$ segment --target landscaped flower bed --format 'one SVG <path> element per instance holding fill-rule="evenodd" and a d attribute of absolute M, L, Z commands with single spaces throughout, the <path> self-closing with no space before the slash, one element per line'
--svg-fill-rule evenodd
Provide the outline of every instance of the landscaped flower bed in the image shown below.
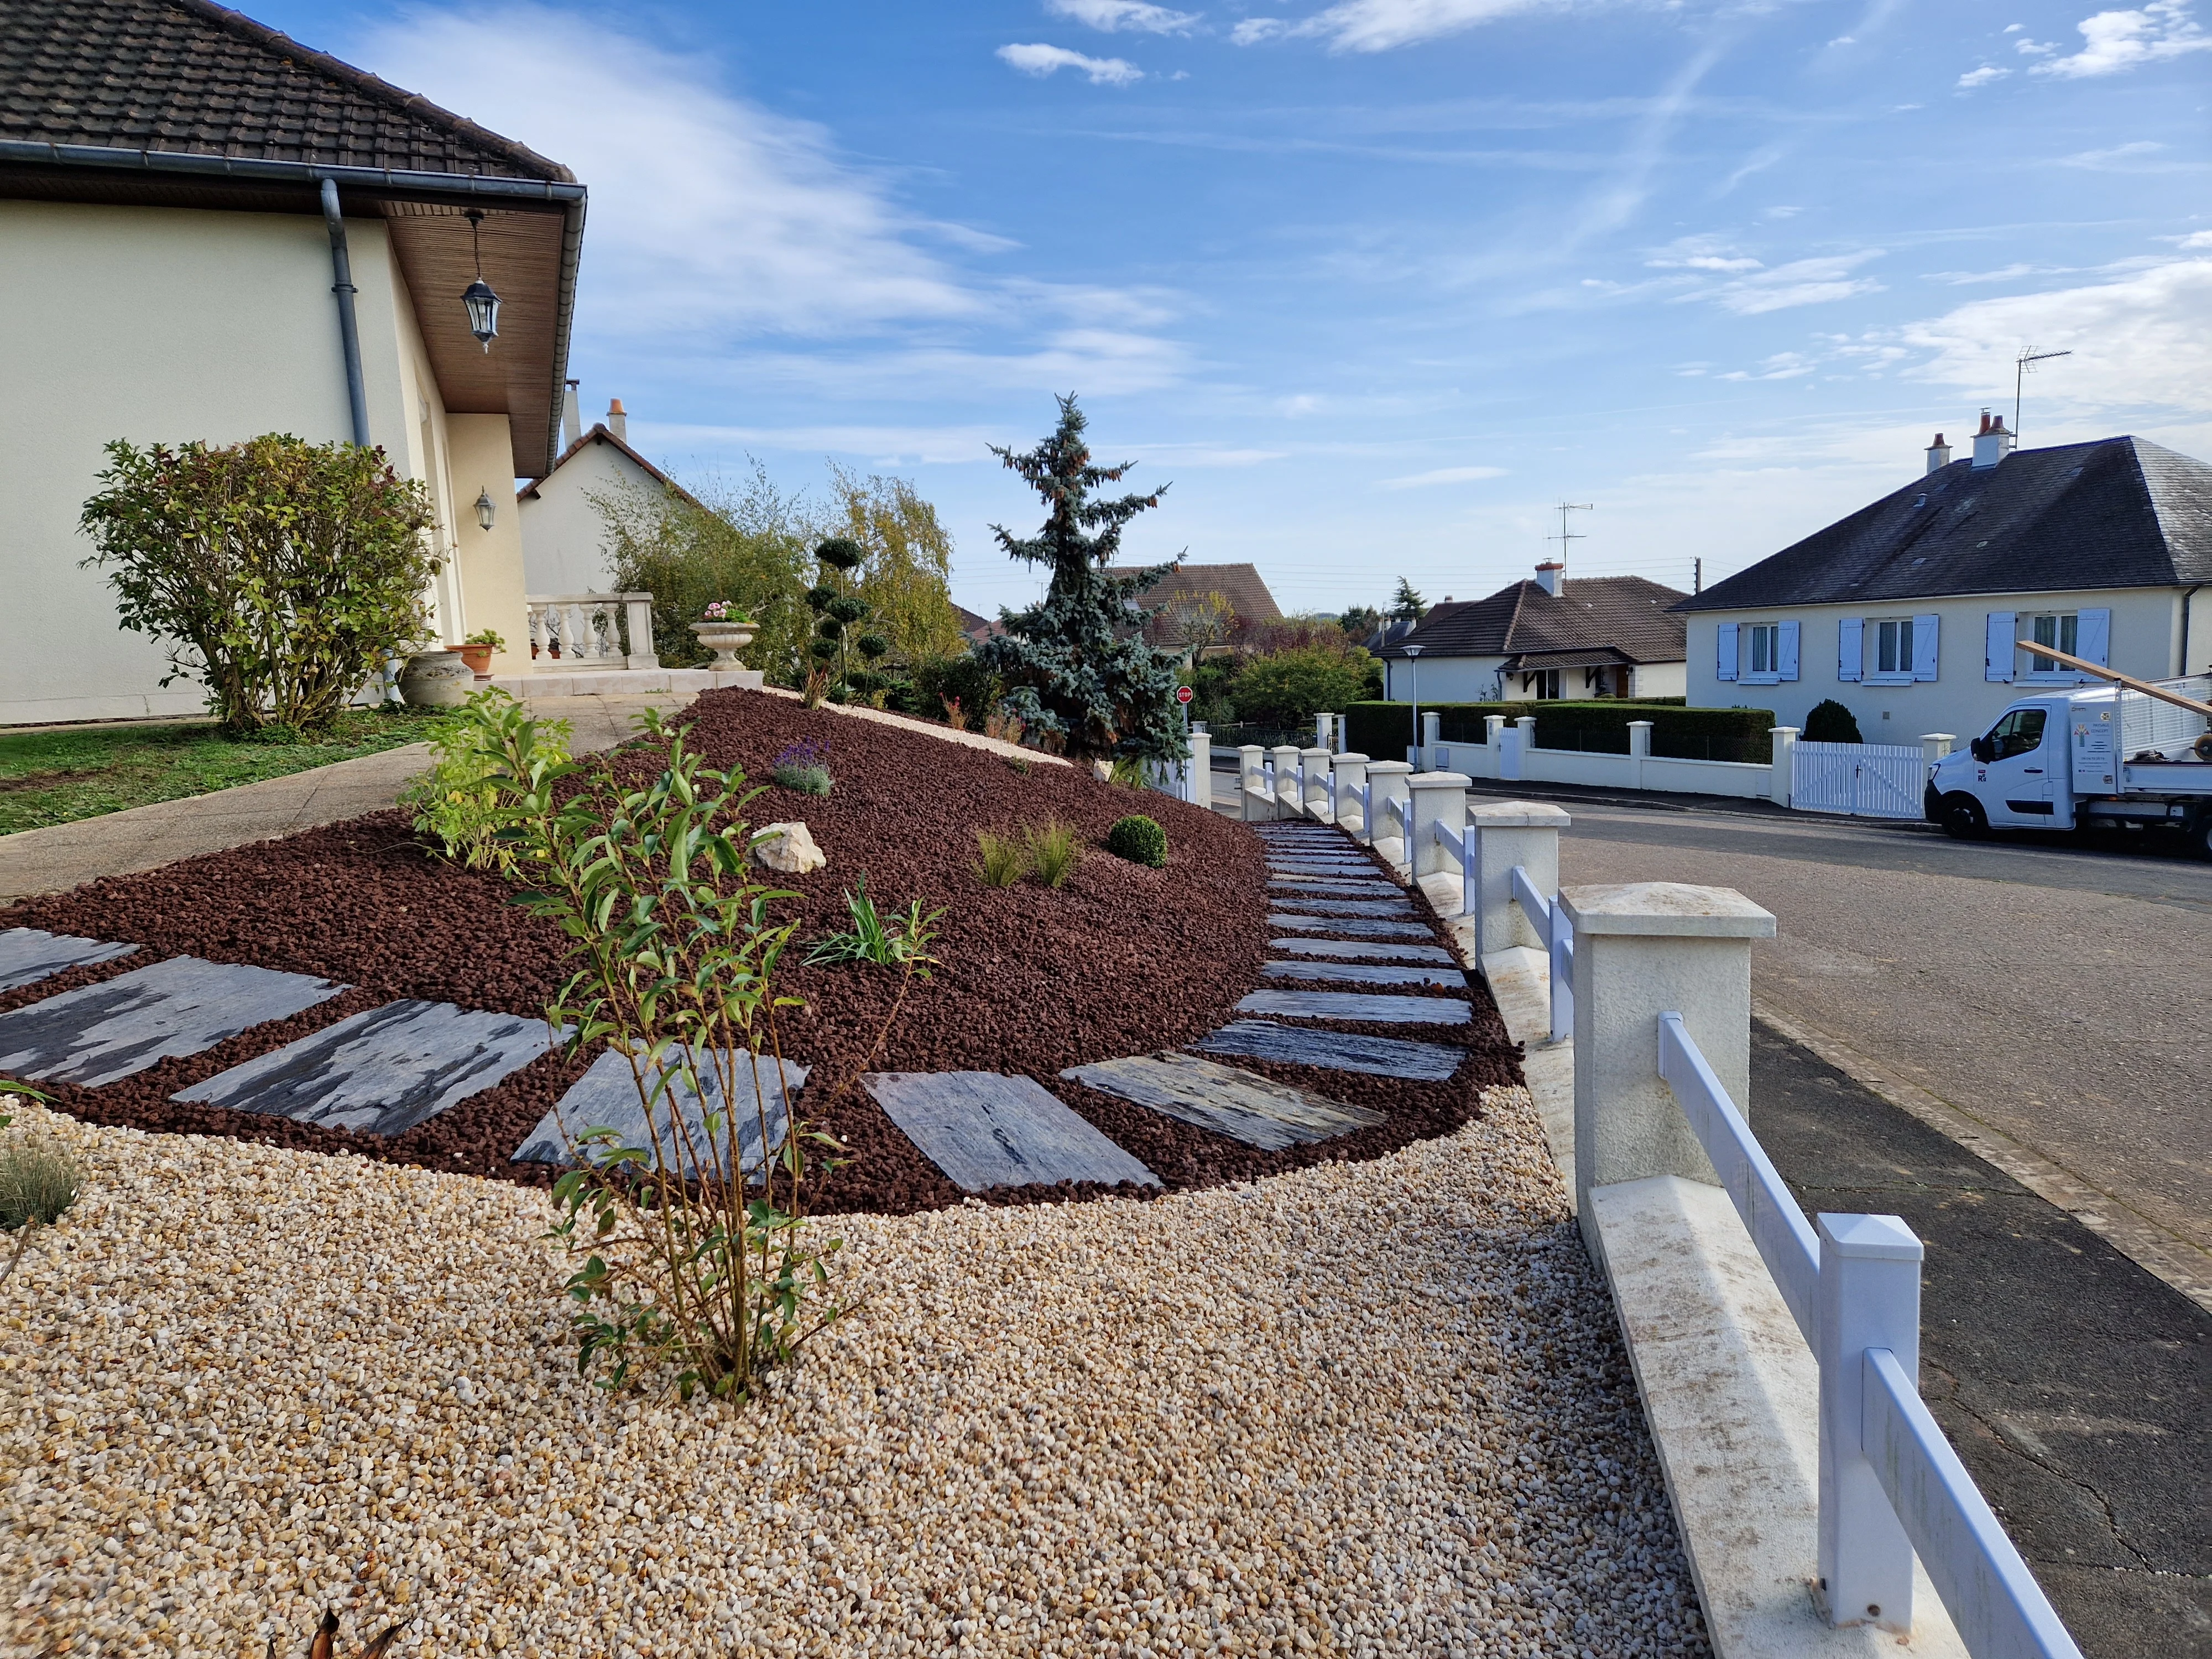
<path fill-rule="evenodd" d="M 778 975 L 781 990 L 806 1002 L 781 1018 L 784 1054 L 814 1069 L 799 1105 L 810 1121 L 845 1143 L 844 1164 L 811 1182 L 811 1208 L 903 1212 L 955 1203 L 963 1195 L 860 1091 L 840 1086 L 860 1072 L 982 1071 L 1032 1077 L 1154 1171 L 1170 1191 L 1334 1159 L 1368 1158 L 1466 1123 L 1483 1086 L 1518 1081 L 1517 1061 L 1485 994 L 1476 989 L 1474 1023 L 1421 1034 L 1470 1050 L 1451 1080 L 1429 1084 L 1240 1060 L 1243 1067 L 1383 1113 L 1382 1124 L 1279 1152 L 1262 1152 L 1059 1079 L 1062 1068 L 1188 1043 L 1225 1022 L 1239 998 L 1261 982 L 1267 911 L 1262 852 L 1244 828 L 1159 796 L 1098 784 L 1076 767 L 1029 763 L 756 692 L 708 693 L 690 711 L 693 741 L 710 759 L 763 781 L 793 744 L 817 743 L 836 785 L 827 797 L 771 787 L 748 810 L 753 823 L 803 819 L 830 860 L 827 869 L 785 879 L 799 933 Z M 350 1016 L 402 997 L 449 1001 L 465 1008 L 538 1017 L 563 977 L 559 936 L 521 912 L 495 873 L 460 869 L 426 850 L 399 813 L 384 813 L 13 906 L 0 923 L 143 944 L 148 951 L 0 996 L 8 1009 L 177 953 L 325 976 L 355 988 L 341 997 L 98 1090 L 55 1085 L 60 1107 L 91 1121 L 258 1139 L 314 1150 L 349 1150 L 447 1170 L 544 1182 L 550 1171 L 509 1159 L 584 1066 L 551 1054 L 416 1127 L 387 1139 L 169 1099 L 180 1090 Z M 879 908 L 943 909 L 932 952 L 938 959 L 873 1053 L 898 993 L 899 974 L 865 964 L 805 967 L 805 944 L 848 925 L 847 897 L 862 875 Z M 979 830 L 1013 835 L 1054 818 L 1074 826 L 1091 848 L 1058 888 L 1032 879 L 993 889 L 974 874 Z M 1153 870 L 1103 851 L 1109 826 L 1135 809 L 1158 819 L 1170 840 L 1166 867 Z M 1069 1195 L 1065 1188 L 996 1188 L 993 1200 Z M 1394 1037 L 1403 1029 L 1339 1025 Z"/>

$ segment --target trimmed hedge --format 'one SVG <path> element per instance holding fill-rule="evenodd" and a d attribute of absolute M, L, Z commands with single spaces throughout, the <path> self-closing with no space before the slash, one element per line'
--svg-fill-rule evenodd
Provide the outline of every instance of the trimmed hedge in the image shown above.
<path fill-rule="evenodd" d="M 1647 720 L 1653 723 L 1651 753 L 1656 757 L 1765 763 L 1772 757 L 1771 728 L 1778 723 L 1772 710 L 1753 708 L 1690 708 L 1676 700 L 1641 702 L 1607 700 L 1421 704 L 1422 714 L 1437 714 L 1440 743 L 1482 743 L 1486 735 L 1486 716 L 1499 714 L 1510 723 L 1526 715 L 1534 715 L 1537 747 L 1626 755 L 1629 750 L 1629 722 Z M 1380 758 L 1401 758 L 1412 738 L 1412 704 L 1401 702 L 1356 702 L 1346 709 L 1346 747 Z"/>

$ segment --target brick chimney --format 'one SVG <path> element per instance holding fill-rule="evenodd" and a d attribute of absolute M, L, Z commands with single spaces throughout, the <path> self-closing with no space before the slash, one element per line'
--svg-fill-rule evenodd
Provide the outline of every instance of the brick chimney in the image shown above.
<path fill-rule="evenodd" d="M 1926 473 L 1932 474 L 1948 465 L 1952 459 L 1952 450 L 1941 432 L 1935 434 L 1934 441 L 1926 450 Z"/>
<path fill-rule="evenodd" d="M 611 400 L 605 423 L 612 435 L 627 443 L 627 416 L 622 399 L 615 398 Z"/>
<path fill-rule="evenodd" d="M 1982 411 L 1981 425 L 1974 441 L 1972 465 L 1976 470 L 1995 467 L 2014 450 L 2014 435 L 2005 428 L 2001 415 L 1993 417 L 1987 409 Z"/>
<path fill-rule="evenodd" d="M 1535 580 L 1547 593 L 1556 596 L 1559 593 L 1565 567 L 1564 562 L 1558 561 L 1547 561 L 1535 566 Z"/>

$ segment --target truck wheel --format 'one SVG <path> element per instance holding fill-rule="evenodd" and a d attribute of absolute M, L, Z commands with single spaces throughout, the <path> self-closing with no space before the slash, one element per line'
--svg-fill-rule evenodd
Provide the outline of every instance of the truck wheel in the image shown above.
<path fill-rule="evenodd" d="M 1977 839 L 1986 834 L 1988 826 L 1984 809 L 1972 796 L 1961 793 L 1955 793 L 1944 798 L 1941 823 L 1945 832 L 1953 838 L 1963 840 Z"/>
<path fill-rule="evenodd" d="M 2206 811 L 2200 815 L 2190 835 L 2190 839 L 2197 855 L 2212 860 L 2212 811 Z"/>

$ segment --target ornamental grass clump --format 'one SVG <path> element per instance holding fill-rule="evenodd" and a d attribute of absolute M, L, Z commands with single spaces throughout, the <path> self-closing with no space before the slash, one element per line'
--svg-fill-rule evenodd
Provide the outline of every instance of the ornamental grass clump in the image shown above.
<path fill-rule="evenodd" d="M 827 797 L 831 792 L 835 782 L 826 764 L 827 747 L 816 739 L 806 739 L 786 748 L 777 757 L 771 773 L 777 786 L 806 794 Z"/>
<path fill-rule="evenodd" d="M 37 1225 L 51 1225 L 76 1201 L 83 1184 L 83 1170 L 65 1147 L 41 1137 L 26 1136 L 0 1146 L 0 1230 L 13 1234 Z"/>
<path fill-rule="evenodd" d="M 505 797 L 496 780 L 511 751 L 521 753 L 526 764 L 566 763 L 572 729 L 566 720 L 533 720 L 526 707 L 501 690 L 489 689 L 474 695 L 430 739 L 437 758 L 431 769 L 414 780 L 400 797 L 399 805 L 414 811 L 412 826 L 417 833 L 435 837 L 447 857 L 472 869 L 495 868 L 502 874 L 513 874 L 519 846 L 499 836 Z M 526 749 L 515 749 L 526 732 Z"/>
<path fill-rule="evenodd" d="M 1030 870 L 1030 852 L 1021 840 L 988 831 L 977 831 L 979 860 L 973 868 L 979 879 L 988 887 L 1009 888 L 1019 883 Z"/>
<path fill-rule="evenodd" d="M 1169 842 L 1164 830 L 1153 818 L 1139 814 L 1130 814 L 1116 821 L 1109 830 L 1106 843 L 1108 852 L 1124 860 L 1157 868 L 1166 865 Z"/>
<path fill-rule="evenodd" d="M 1031 870 L 1047 886 L 1059 889 L 1079 866 L 1085 848 L 1076 827 L 1054 817 L 1040 825 L 1029 826 L 1025 832 L 1026 852 Z"/>
<path fill-rule="evenodd" d="M 585 1260 L 568 1280 L 578 1370 L 619 1389 L 646 1367 L 665 1368 L 682 1398 L 750 1399 L 768 1372 L 846 1312 L 827 1269 L 842 1241 L 821 1237 L 805 1217 L 811 1146 L 836 1147 L 786 1109 L 786 1123 L 770 1123 L 771 1093 L 790 1102 L 775 1015 L 797 1000 L 775 994 L 773 975 L 797 925 L 773 921 L 769 907 L 794 895 L 756 881 L 744 774 L 708 769 L 655 710 L 640 719 L 644 741 L 665 757 L 659 774 L 639 784 L 607 757 L 589 767 L 547 756 L 526 721 L 503 727 L 497 783 L 502 793 L 501 837 L 532 883 L 517 901 L 565 934 L 574 971 L 545 1012 L 573 1060 L 612 1052 L 624 1056 L 647 1127 L 648 1146 L 623 1146 L 611 1128 L 561 1127 L 579 1164 L 556 1183 L 554 1237 Z M 874 1060 L 906 995 L 909 974 L 863 1067 Z"/>

